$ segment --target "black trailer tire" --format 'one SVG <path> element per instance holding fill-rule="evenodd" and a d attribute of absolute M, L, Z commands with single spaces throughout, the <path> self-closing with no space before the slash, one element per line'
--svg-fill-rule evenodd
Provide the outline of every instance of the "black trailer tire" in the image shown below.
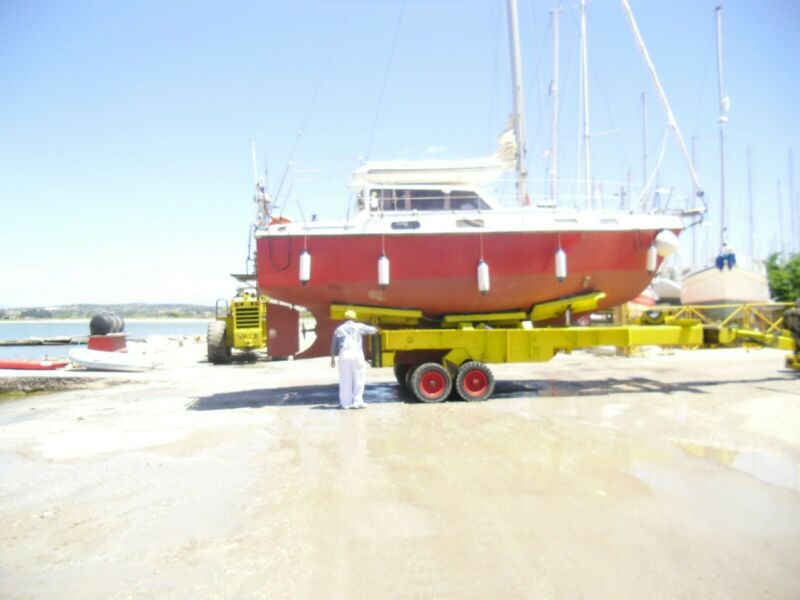
<path fill-rule="evenodd" d="M 207 336 L 207 349 L 208 361 L 214 364 L 224 364 L 230 362 L 231 358 L 231 351 L 226 345 L 226 325 L 224 321 L 213 321 L 208 325 Z"/>
<path fill-rule="evenodd" d="M 470 361 L 461 365 L 458 370 L 455 387 L 459 396 L 467 401 L 483 401 L 488 399 L 494 391 L 495 381 L 492 373 L 488 366 L 483 363 L 475 361 Z"/>
<path fill-rule="evenodd" d="M 409 367 L 406 371 L 405 376 L 405 382 L 404 389 L 408 392 L 413 395 L 413 385 L 412 380 L 414 372 L 420 365 L 419 363 L 409 365 Z"/>
<path fill-rule="evenodd" d="M 437 363 L 425 363 L 414 369 L 411 379 L 410 389 L 416 398 L 422 402 L 429 403 L 436 403 L 441 402 L 447 399 L 452 389 L 453 381 L 448 371 L 441 365 Z"/>
<path fill-rule="evenodd" d="M 412 367 L 412 365 L 408 363 L 396 363 L 393 368 L 394 374 L 399 385 L 406 390 L 409 390 L 407 376 Z"/>

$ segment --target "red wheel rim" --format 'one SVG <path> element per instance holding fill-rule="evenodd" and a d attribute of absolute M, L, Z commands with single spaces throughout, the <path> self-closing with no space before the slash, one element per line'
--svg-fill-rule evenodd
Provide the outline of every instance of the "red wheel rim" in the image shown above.
<path fill-rule="evenodd" d="M 480 369 L 471 369 L 464 374 L 463 381 L 463 386 L 464 390 L 468 395 L 478 397 L 485 393 L 488 388 L 489 383 L 489 379 L 486 373 Z"/>
<path fill-rule="evenodd" d="M 420 393 L 428 399 L 436 399 L 442 396 L 445 391 L 446 385 L 445 375 L 439 371 L 431 369 L 423 373 L 420 379 Z"/>

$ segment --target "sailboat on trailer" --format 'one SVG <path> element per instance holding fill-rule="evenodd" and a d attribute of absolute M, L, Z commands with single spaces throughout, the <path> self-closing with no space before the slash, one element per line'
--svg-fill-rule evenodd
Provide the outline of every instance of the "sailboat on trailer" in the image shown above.
<path fill-rule="evenodd" d="M 351 186 L 358 207 L 354 217 L 338 221 L 291 222 L 272 216 L 270 198 L 262 188 L 256 195 L 262 210 L 255 230 L 258 291 L 274 299 L 310 310 L 316 320 L 317 341 L 301 356 L 325 356 L 334 322 L 330 318 L 330 305 L 336 303 L 419 310 L 432 325 L 448 314 L 530 311 L 536 304 L 598 292 L 598 309 L 617 306 L 637 296 L 650 282 L 660 263 L 677 249 L 677 236 L 685 225 L 680 213 L 531 206 L 526 189 L 523 96 L 515 0 L 508 1 L 513 70 L 514 128 L 502 135 L 497 153 L 479 160 L 369 161 L 356 171 Z M 518 207 L 504 208 L 490 192 L 488 183 L 511 169 L 516 169 Z M 667 114 L 668 122 L 683 143 L 626 2 L 622 2 Z"/>

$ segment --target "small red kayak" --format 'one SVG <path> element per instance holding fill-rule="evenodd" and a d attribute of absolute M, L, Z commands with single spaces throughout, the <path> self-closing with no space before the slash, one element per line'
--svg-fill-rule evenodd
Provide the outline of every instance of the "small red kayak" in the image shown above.
<path fill-rule="evenodd" d="M 69 361 L 64 359 L 0 359 L 0 369 L 27 370 L 53 370 L 63 368 L 69 364 Z"/>

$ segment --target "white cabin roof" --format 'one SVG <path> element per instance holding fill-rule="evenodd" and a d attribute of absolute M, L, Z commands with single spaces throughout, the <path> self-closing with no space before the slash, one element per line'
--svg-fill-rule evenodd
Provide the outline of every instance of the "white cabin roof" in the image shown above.
<path fill-rule="evenodd" d="M 498 150 L 492 156 L 470 159 L 436 159 L 369 161 L 355 171 L 350 187 L 354 191 L 383 186 L 420 184 L 427 185 L 480 185 L 495 179 L 503 172 L 514 168 L 516 159 L 516 142 L 512 131 L 507 131 L 500 137 Z"/>

